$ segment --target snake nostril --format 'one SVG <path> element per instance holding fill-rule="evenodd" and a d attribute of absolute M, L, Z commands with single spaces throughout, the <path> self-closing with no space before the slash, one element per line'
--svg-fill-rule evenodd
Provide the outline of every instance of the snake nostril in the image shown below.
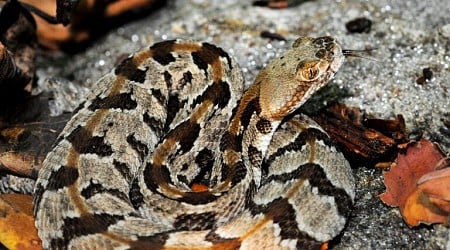
<path fill-rule="evenodd" d="M 332 51 L 331 50 L 328 54 L 328 59 L 330 59 L 334 57 L 335 55 L 336 54 Z"/>

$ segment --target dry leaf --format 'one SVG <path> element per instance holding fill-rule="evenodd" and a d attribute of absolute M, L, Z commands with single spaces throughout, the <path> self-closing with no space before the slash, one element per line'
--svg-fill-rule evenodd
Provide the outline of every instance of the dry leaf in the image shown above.
<path fill-rule="evenodd" d="M 405 221 L 409 226 L 416 226 L 422 223 L 426 224 L 441 223 L 447 222 L 450 210 L 450 163 L 438 146 L 426 140 L 422 139 L 421 141 L 408 144 L 405 154 L 398 154 L 397 162 L 392 165 L 390 171 L 384 173 L 386 192 L 379 196 L 384 203 L 394 207 L 398 206 Z"/>
<path fill-rule="evenodd" d="M 65 125 L 72 114 L 67 113 L 54 117 L 50 116 L 48 102 L 51 96 L 46 93 L 28 98 L 18 105 L 12 107 L 8 106 L 3 106 L 0 110 L 0 171 L 16 175 L 35 179 L 40 168 L 42 162 L 46 155 L 51 149 L 52 144 Z"/>
<path fill-rule="evenodd" d="M 368 165 L 375 164 L 379 162 L 389 162 L 395 159 L 398 151 L 398 145 L 406 141 L 404 120 L 402 116 L 398 114 L 397 119 L 393 120 L 370 119 L 366 118 L 365 112 L 357 108 L 348 107 L 342 104 L 335 104 L 330 106 L 316 114 L 309 116 L 314 120 L 335 140 L 342 151 L 351 164 L 356 166 L 362 163 Z"/>
<path fill-rule="evenodd" d="M 85 47 L 90 40 L 127 21 L 141 16 L 162 6 L 167 1 L 159 0 L 118 0 L 114 1 L 96 0 L 65 1 L 45 0 L 22 0 L 21 2 L 40 10 L 40 12 L 45 13 L 45 19 L 34 12 L 32 13 L 37 23 L 37 30 L 38 40 L 41 45 L 54 50 L 63 49 L 68 51 L 75 52 Z M 56 24 L 49 22 L 50 17 L 55 17 Z M 66 26 L 59 22 L 67 24 Z"/>
<path fill-rule="evenodd" d="M 0 108 L 9 105 L 13 105 L 22 101 L 24 97 L 29 96 L 34 78 L 36 50 L 36 25 L 30 13 L 25 9 L 16 1 L 7 1 L 0 11 Z"/>
<path fill-rule="evenodd" d="M 17 249 L 25 250 L 30 249 L 42 249 L 40 240 L 37 234 L 37 231 L 34 225 L 34 218 L 32 215 L 32 199 L 31 195 L 11 194 L 2 194 L 0 197 L 0 243 L 4 245 L 7 248 L 12 250 Z"/>

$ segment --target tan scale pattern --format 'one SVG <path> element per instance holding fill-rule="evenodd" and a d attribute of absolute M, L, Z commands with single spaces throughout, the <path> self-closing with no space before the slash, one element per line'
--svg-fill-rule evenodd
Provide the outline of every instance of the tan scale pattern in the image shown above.
<path fill-rule="evenodd" d="M 34 207 L 37 227 L 45 249 L 316 249 L 324 242 L 331 240 L 343 229 L 354 198 L 354 182 L 349 164 L 333 145 L 325 132 L 306 116 L 299 114 L 285 118 L 294 112 L 316 91 L 328 83 L 345 60 L 338 43 L 331 37 L 300 37 L 283 56 L 272 61 L 262 70 L 248 90 L 243 93 L 243 76 L 236 62 L 222 49 L 210 44 L 191 41 L 167 41 L 156 44 L 130 57 L 99 81 L 92 93 L 69 122 L 45 160 L 35 188 Z M 202 187 L 191 191 L 192 186 Z"/>

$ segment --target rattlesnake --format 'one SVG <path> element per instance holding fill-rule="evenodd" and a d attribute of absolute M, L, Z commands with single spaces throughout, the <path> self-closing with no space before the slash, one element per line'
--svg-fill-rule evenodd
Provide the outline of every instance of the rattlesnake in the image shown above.
<path fill-rule="evenodd" d="M 34 210 L 39 235 L 45 249 L 211 249 L 314 249 L 335 237 L 344 228 L 354 197 L 354 181 L 348 162 L 334 146 L 325 132 L 307 116 L 293 112 L 331 79 L 344 61 L 343 50 L 333 37 L 299 37 L 283 56 L 270 62 L 259 74 L 254 82 L 243 94 L 243 77 L 238 65 L 224 50 L 208 43 L 177 40 L 160 42 L 131 56 L 98 81 L 93 91 L 75 112 L 44 161 L 35 187 Z"/>

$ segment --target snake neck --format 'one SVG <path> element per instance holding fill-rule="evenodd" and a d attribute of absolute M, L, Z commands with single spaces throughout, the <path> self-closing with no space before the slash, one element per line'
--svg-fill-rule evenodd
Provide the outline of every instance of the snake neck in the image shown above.
<path fill-rule="evenodd" d="M 287 50 L 282 56 L 273 60 L 261 70 L 254 82 L 243 95 L 225 136 L 230 138 L 224 141 L 235 146 L 231 149 L 242 154 L 244 165 L 259 169 L 273 135 L 282 120 L 296 110 L 318 90 L 327 84 L 345 60 L 340 45 L 331 37 L 312 38 L 308 37 L 301 37 L 295 41 L 291 49 Z"/>
<path fill-rule="evenodd" d="M 260 101 L 260 91 L 261 83 L 257 78 L 255 81 L 244 93 L 242 97 L 225 135 L 223 142 L 228 143 L 225 149 L 225 156 L 224 160 L 227 165 L 232 167 L 241 163 L 246 167 L 247 171 L 251 171 L 256 184 L 259 182 L 261 175 L 260 165 L 261 165 L 274 132 L 280 123 L 282 119 L 267 119 L 262 116 Z"/>

